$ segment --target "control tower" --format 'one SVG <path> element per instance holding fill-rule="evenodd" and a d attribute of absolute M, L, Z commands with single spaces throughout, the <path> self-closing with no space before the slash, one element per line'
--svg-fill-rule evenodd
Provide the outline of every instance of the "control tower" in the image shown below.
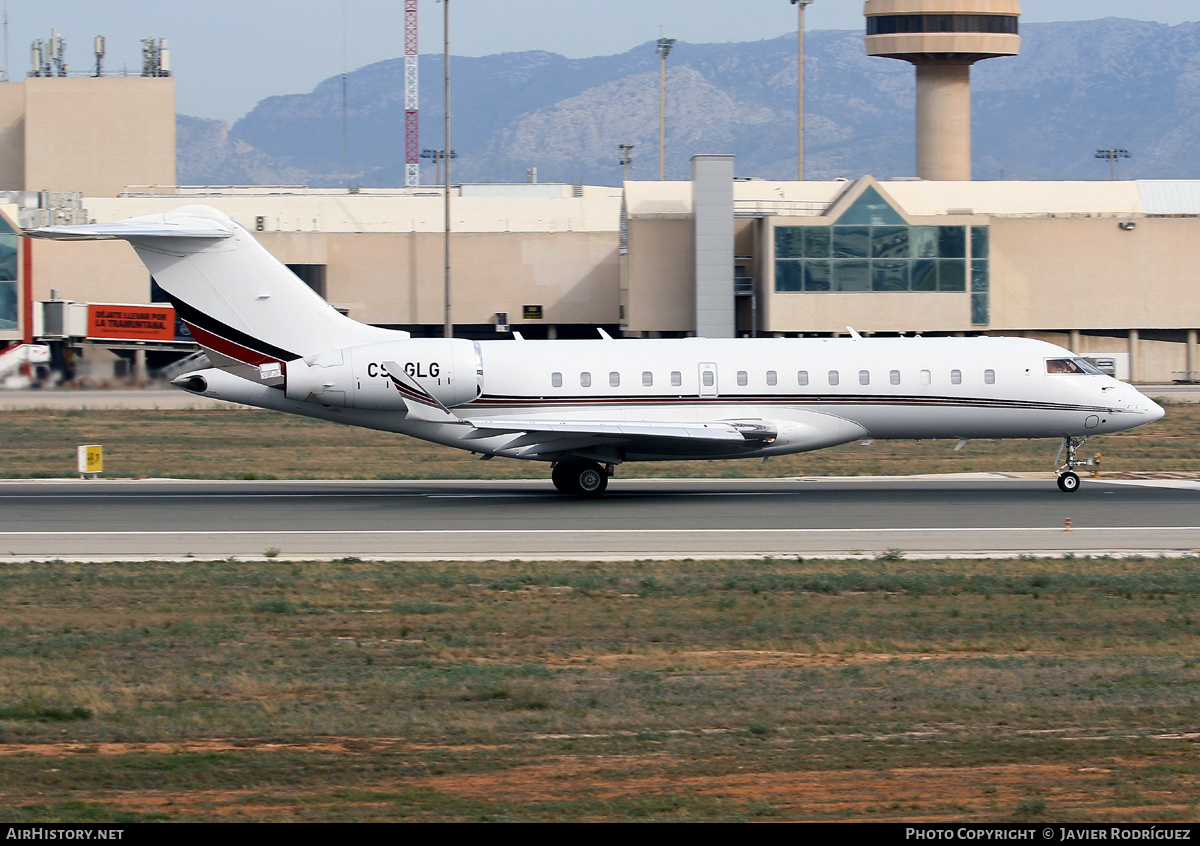
<path fill-rule="evenodd" d="M 970 117 L 970 66 L 981 59 L 1018 55 L 1020 44 L 1018 29 L 1020 0 L 866 0 L 864 12 L 867 25 L 865 43 L 867 54 L 905 60 L 916 65 L 917 151 L 917 175 L 922 179 L 948 181 L 971 180 Z"/>

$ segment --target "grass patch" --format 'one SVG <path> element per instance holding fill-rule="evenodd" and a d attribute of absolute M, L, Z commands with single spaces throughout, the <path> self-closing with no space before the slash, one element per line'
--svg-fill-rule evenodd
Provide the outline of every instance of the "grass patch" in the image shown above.
<path fill-rule="evenodd" d="M 416 564 L 230 562 L 0 565 L 0 809 L 11 820 L 209 819 L 333 821 L 412 820 L 776 819 L 1188 821 L 1197 769 L 1189 736 L 1200 717 L 1200 560 L 1115 560 L 908 561 L 893 557 L 885 562 L 782 561 L 466 563 Z"/>
<path fill-rule="evenodd" d="M 273 412 L 218 408 L 197 410 L 12 410 L 0 417 L 0 443 L 21 445 L 5 451 L 2 476 L 12 478 L 74 477 L 77 444 L 99 442 L 105 446 L 105 476 L 241 479 L 409 479 L 544 478 L 547 470 L 541 463 L 505 460 L 482 462 L 465 452 L 400 436 Z M 646 477 L 760 478 L 805 475 L 899 475 L 915 473 L 996 471 L 1044 471 L 1052 468 L 1057 441 L 972 440 L 968 448 L 954 453 L 948 441 L 879 441 L 866 448 L 857 443 L 769 461 L 689 461 L 641 463 L 624 469 L 624 475 Z M 1165 418 L 1150 426 L 1098 438 L 1087 446 L 1103 453 L 1104 471 L 1200 471 L 1200 459 L 1192 446 L 1200 439 L 1200 405 L 1171 405 Z"/>
<path fill-rule="evenodd" d="M 79 706 L 68 708 L 38 705 L 19 705 L 15 706 L 0 706 L 0 720 L 30 721 L 41 722 L 65 722 L 91 719 L 93 715 L 89 709 Z"/>

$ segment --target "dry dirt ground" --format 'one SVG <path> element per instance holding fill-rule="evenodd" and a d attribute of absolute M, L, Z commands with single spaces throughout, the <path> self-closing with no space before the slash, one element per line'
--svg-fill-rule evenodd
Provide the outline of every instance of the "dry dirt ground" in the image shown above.
<path fill-rule="evenodd" d="M 422 779 L 357 784 L 353 790 L 244 790 L 215 789 L 112 791 L 75 797 L 145 819 L 164 818 L 180 821 L 323 819 L 343 815 L 364 820 L 407 818 L 445 819 L 446 811 L 427 807 L 467 802 L 465 818 L 494 818 L 495 809 L 569 807 L 581 804 L 595 809 L 572 818 L 609 819 L 606 809 L 649 796 L 711 797 L 749 810 L 749 816 L 799 820 L 942 822 L 983 822 L 1006 820 L 1141 822 L 1154 821 L 1200 822 L 1196 791 L 1171 783 L 1157 788 L 1140 786 L 1135 796 L 1112 785 L 1114 772 L 1145 776 L 1178 766 L 1192 768 L 1196 757 L 1185 750 L 1141 760 L 1108 756 L 1097 750 L 1090 764 L 1019 764 L 966 767 L 908 767 L 877 770 L 793 770 L 662 777 L 688 763 L 664 753 L 639 756 L 560 755 L 498 772 L 437 775 Z M 276 753 L 281 751 L 347 758 L 413 753 L 451 758 L 478 751 L 478 747 L 437 747 L 410 744 L 399 738 L 352 739 L 331 737 L 304 744 L 205 741 L 176 744 L 6 744 L 0 755 L 34 755 L 58 760 L 78 756 L 237 752 Z M 524 818 L 545 816 L 546 811 L 520 815 Z"/>

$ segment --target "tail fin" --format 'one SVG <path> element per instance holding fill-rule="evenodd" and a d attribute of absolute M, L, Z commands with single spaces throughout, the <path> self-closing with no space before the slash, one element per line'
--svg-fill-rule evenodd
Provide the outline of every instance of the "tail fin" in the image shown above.
<path fill-rule="evenodd" d="M 350 319 L 333 308 L 255 240 L 247 230 L 216 209 L 195 204 L 162 214 L 133 218 L 109 224 L 45 227 L 23 233 L 33 237 L 67 240 L 127 239 L 217 367 L 238 371 L 248 364 L 256 368 L 334 349 L 408 337 L 408 333 L 368 326 Z"/>

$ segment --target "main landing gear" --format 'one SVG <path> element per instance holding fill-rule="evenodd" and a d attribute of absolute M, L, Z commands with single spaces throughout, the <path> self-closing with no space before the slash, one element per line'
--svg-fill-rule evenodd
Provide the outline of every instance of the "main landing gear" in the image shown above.
<path fill-rule="evenodd" d="M 1056 458 L 1056 462 L 1061 458 L 1065 449 L 1067 458 L 1065 463 L 1058 466 L 1057 470 L 1058 474 L 1057 484 L 1060 490 L 1065 493 L 1075 493 L 1081 485 L 1080 477 L 1072 469 L 1076 467 L 1093 466 L 1095 462 L 1090 459 L 1076 459 L 1076 450 L 1084 444 L 1090 437 L 1077 438 L 1072 436 L 1063 437 L 1062 445 Z"/>
<path fill-rule="evenodd" d="M 606 489 L 610 472 L 606 467 L 594 461 L 575 459 L 555 463 L 552 470 L 552 480 L 555 487 L 560 493 L 586 498 L 596 498 L 603 494 Z"/>

